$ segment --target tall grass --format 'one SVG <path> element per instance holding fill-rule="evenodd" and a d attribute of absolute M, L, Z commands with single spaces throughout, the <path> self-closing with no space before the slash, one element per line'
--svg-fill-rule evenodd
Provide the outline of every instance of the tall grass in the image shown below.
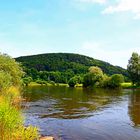
<path fill-rule="evenodd" d="M 38 138 L 39 136 L 38 131 L 36 127 L 28 126 L 30 127 L 24 127 L 24 119 L 22 115 L 22 113 L 20 107 L 21 98 L 19 92 L 20 91 L 16 88 L 12 87 L 6 92 L 5 93 L 1 93 L 0 98 L 0 140 L 36 140 L 40 139 Z"/>

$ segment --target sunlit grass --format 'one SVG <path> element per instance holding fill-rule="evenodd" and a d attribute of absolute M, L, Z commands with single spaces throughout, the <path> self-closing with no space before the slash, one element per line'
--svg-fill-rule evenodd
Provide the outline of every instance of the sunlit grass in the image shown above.
<path fill-rule="evenodd" d="M 0 98 L 0 140 L 38 140 L 39 138 L 38 129 L 35 127 L 30 126 L 28 127 L 24 127 L 24 118 L 23 118 L 20 106 L 21 99 L 22 99 L 20 95 L 19 89 L 15 87 L 10 87 L 5 94 L 3 93 L 1 93 Z"/>
<path fill-rule="evenodd" d="M 123 88 L 140 88 L 140 86 L 133 85 L 133 84 L 129 82 L 127 83 L 122 83 L 121 86 Z"/>

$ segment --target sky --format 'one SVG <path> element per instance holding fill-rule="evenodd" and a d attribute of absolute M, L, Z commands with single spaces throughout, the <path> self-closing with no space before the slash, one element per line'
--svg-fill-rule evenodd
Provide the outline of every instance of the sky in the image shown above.
<path fill-rule="evenodd" d="M 120 66 L 126 68 L 128 63 L 128 61 L 131 56 L 132 52 L 138 52 L 140 55 L 140 0 L 5 0 L 0 3 L 0 53 L 6 53 L 13 57 L 36 54 L 47 53 L 65 52 L 70 53 L 76 53 L 85 55 L 111 63 L 111 64 Z"/>

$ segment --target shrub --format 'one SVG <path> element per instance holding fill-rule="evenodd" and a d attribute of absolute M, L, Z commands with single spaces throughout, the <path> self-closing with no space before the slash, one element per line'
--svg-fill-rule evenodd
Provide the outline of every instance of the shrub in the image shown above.
<path fill-rule="evenodd" d="M 10 76 L 11 75 L 3 71 L 0 71 L 0 92 L 4 91 L 12 85 L 12 77 Z"/>
<path fill-rule="evenodd" d="M 82 82 L 82 78 L 79 76 L 75 76 L 73 77 L 68 81 L 68 85 L 71 87 L 75 87 L 76 84 L 81 84 Z"/>
<path fill-rule="evenodd" d="M 83 86 L 86 87 L 90 87 L 88 86 L 92 87 L 96 85 L 97 83 L 101 83 L 100 82 L 103 78 L 103 73 L 101 69 L 97 67 L 90 67 L 89 69 L 89 73 L 85 74 L 83 81 Z"/>
<path fill-rule="evenodd" d="M 26 77 L 22 79 L 24 84 L 27 86 L 33 81 L 32 77 Z"/>
<path fill-rule="evenodd" d="M 113 74 L 115 75 L 110 76 L 112 77 L 104 76 L 102 83 L 101 81 L 101 87 L 108 88 L 117 88 L 121 86 L 121 82 L 122 84 L 124 82 L 124 78 L 123 75 L 119 74 Z"/>
<path fill-rule="evenodd" d="M 22 70 L 20 66 L 17 62 L 14 62 L 16 61 L 7 55 L 4 55 L 0 54 L 0 71 L 2 71 L 9 74 L 11 77 L 11 79 L 12 85 L 16 85 L 16 86 L 21 84 L 21 78 L 23 74 Z"/>

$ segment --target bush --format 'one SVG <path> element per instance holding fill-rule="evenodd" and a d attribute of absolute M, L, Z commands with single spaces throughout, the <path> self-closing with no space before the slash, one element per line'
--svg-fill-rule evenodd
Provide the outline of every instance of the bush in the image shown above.
<path fill-rule="evenodd" d="M 2 71 L 6 73 L 7 75 L 7 73 L 11 76 L 11 80 L 12 84 L 11 82 L 12 85 L 16 85 L 16 86 L 21 84 L 21 78 L 23 74 L 22 70 L 20 66 L 17 62 L 14 62 L 16 61 L 7 55 L 4 55 L 0 54 L 0 71 Z"/>
<path fill-rule="evenodd" d="M 54 86 L 55 86 L 55 82 L 54 81 L 50 81 L 49 83 Z"/>
<path fill-rule="evenodd" d="M 37 129 L 33 127 L 29 127 L 25 128 L 23 124 L 24 124 L 22 114 L 20 110 L 20 103 L 21 99 L 19 91 L 19 87 L 21 83 L 21 78 L 23 73 L 18 63 L 17 63 L 7 55 L 0 55 L 0 140 L 37 140 L 39 135 Z"/>
<path fill-rule="evenodd" d="M 89 73 L 85 74 L 83 81 L 83 86 L 86 87 L 90 87 L 88 86 L 92 87 L 96 85 L 97 83 L 101 83 L 100 82 L 103 78 L 103 73 L 101 69 L 97 67 L 90 67 L 89 69 Z"/>
<path fill-rule="evenodd" d="M 109 86 L 109 84 L 111 77 L 108 76 L 104 74 L 102 81 L 100 81 L 99 86 L 99 87 L 108 88 Z"/>
<path fill-rule="evenodd" d="M 79 76 L 75 76 L 73 77 L 68 81 L 68 85 L 71 87 L 75 87 L 76 84 L 81 84 L 82 82 L 82 78 Z"/>
<path fill-rule="evenodd" d="M 122 85 L 120 84 L 124 82 L 124 78 L 123 75 L 119 74 L 115 74 L 113 75 L 112 75 L 109 83 L 110 87 L 114 88 L 119 87 Z"/>
<path fill-rule="evenodd" d="M 124 82 L 124 78 L 123 75 L 119 74 L 115 74 L 110 77 L 105 76 L 101 85 L 102 87 L 109 88 L 117 88 L 121 86 L 121 82 L 122 84 Z"/>
<path fill-rule="evenodd" d="M 12 85 L 12 79 L 11 75 L 3 71 L 0 71 L 0 92 L 3 92 L 4 91 Z"/>
<path fill-rule="evenodd" d="M 77 83 L 77 79 L 73 77 L 74 78 L 72 78 L 68 81 L 68 85 L 71 87 L 75 87 L 75 86 Z"/>
<path fill-rule="evenodd" d="M 27 86 L 33 81 L 32 77 L 26 77 L 22 79 L 24 84 Z"/>

